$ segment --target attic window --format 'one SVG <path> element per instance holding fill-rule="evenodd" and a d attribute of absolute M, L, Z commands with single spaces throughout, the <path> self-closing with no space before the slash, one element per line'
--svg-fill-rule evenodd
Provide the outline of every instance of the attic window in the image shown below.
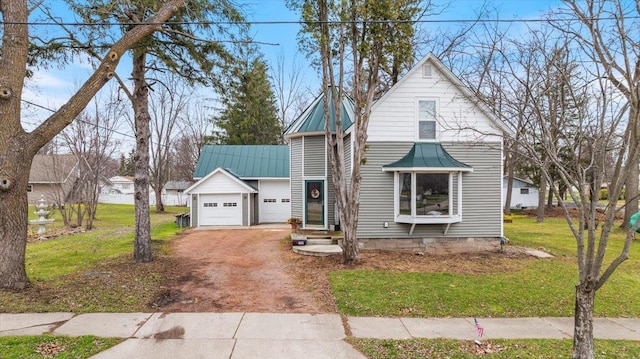
<path fill-rule="evenodd" d="M 422 67 L 422 77 L 425 78 L 432 78 L 432 66 L 428 64 L 423 64 Z"/>
<path fill-rule="evenodd" d="M 417 140 L 435 140 L 437 135 L 436 120 L 436 108 L 437 104 L 435 100 L 418 100 L 418 136 Z"/>

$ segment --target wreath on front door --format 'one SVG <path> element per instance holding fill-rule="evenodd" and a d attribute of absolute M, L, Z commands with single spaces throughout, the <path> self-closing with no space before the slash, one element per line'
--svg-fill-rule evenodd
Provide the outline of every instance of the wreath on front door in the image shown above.
<path fill-rule="evenodd" d="M 315 189 L 312 189 L 310 193 L 312 198 L 315 199 L 319 198 L 320 194 L 319 190 L 314 188 Z"/>

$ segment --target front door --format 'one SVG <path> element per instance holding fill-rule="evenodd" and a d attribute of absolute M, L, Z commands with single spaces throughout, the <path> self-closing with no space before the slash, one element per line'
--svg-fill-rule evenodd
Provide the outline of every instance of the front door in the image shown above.
<path fill-rule="evenodd" d="M 310 181 L 305 181 L 305 195 L 306 199 L 305 204 L 305 227 L 311 226 L 312 227 L 318 227 L 325 228 L 324 213 L 324 180 L 312 180 Z"/>

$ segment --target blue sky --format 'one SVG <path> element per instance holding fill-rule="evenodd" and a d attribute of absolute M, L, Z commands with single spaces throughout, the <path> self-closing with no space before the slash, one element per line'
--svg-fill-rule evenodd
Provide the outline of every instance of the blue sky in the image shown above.
<path fill-rule="evenodd" d="M 91 69 L 87 64 L 78 63 L 72 66 L 62 69 L 53 68 L 45 71 L 37 71 L 33 80 L 28 81 L 28 86 L 25 90 L 24 99 L 54 109 L 59 108 L 72 94 L 87 77 Z M 291 62 L 299 51 L 296 38 L 299 28 L 298 24 L 257 24 L 252 26 L 251 34 L 257 42 L 276 45 L 260 45 L 260 49 L 269 65 L 275 64 L 279 55 L 283 54 L 286 62 Z M 498 9 L 502 19 L 524 19 L 539 18 L 550 9 L 560 6 L 560 0 L 503 0 L 501 1 L 489 1 L 489 5 Z M 293 21 L 299 21 L 299 15 L 287 9 L 285 5 L 285 0 L 237 0 L 243 3 L 246 17 L 250 21 L 264 22 Z M 476 11 L 482 5 L 483 1 L 477 0 L 454 0 L 448 1 L 432 0 L 437 3 L 449 3 L 447 10 L 437 17 L 442 20 L 473 19 Z M 47 111 L 31 109 L 24 111 L 24 122 L 26 128 L 31 128 L 47 116 Z M 301 61 L 307 70 L 305 74 L 305 80 L 311 89 L 315 91 L 318 77 L 310 67 L 305 55 L 297 54 L 297 61 Z M 130 74 L 130 66 L 126 61 L 122 61 L 117 71 L 124 78 L 128 78 Z M 48 3 L 55 8 L 58 4 L 63 5 L 63 0 L 49 0 Z M 432 26 L 445 27 L 454 25 L 446 23 L 439 23 Z"/>
<path fill-rule="evenodd" d="M 262 45 L 261 49 L 267 59 L 275 58 L 279 52 L 284 52 L 289 58 L 297 52 L 297 45 L 296 38 L 299 28 L 298 24 L 263 24 L 252 26 L 252 32 L 255 36 L 255 41 L 270 43 L 277 43 L 278 46 Z M 526 19 L 539 18 L 550 9 L 560 6 L 561 0 L 501 0 L 499 1 L 489 1 L 488 5 L 498 9 L 503 19 Z M 248 4 L 247 19 L 254 21 L 299 21 L 299 15 L 287 9 L 285 5 L 285 0 L 249 0 L 244 2 Z M 485 2 L 480 0 L 454 0 L 446 1 L 434 0 L 435 3 L 449 3 L 447 9 L 440 15 L 435 17 L 441 20 L 473 19 L 478 9 Z M 453 24 L 442 23 L 433 26 L 452 26 Z"/>

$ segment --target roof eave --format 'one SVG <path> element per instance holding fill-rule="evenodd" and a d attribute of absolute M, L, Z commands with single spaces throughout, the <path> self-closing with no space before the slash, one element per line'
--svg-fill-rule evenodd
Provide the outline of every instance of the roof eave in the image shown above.
<path fill-rule="evenodd" d="M 430 172 L 434 173 L 441 172 L 473 172 L 473 168 L 467 167 L 390 167 L 386 166 L 381 168 L 383 172 Z"/>

